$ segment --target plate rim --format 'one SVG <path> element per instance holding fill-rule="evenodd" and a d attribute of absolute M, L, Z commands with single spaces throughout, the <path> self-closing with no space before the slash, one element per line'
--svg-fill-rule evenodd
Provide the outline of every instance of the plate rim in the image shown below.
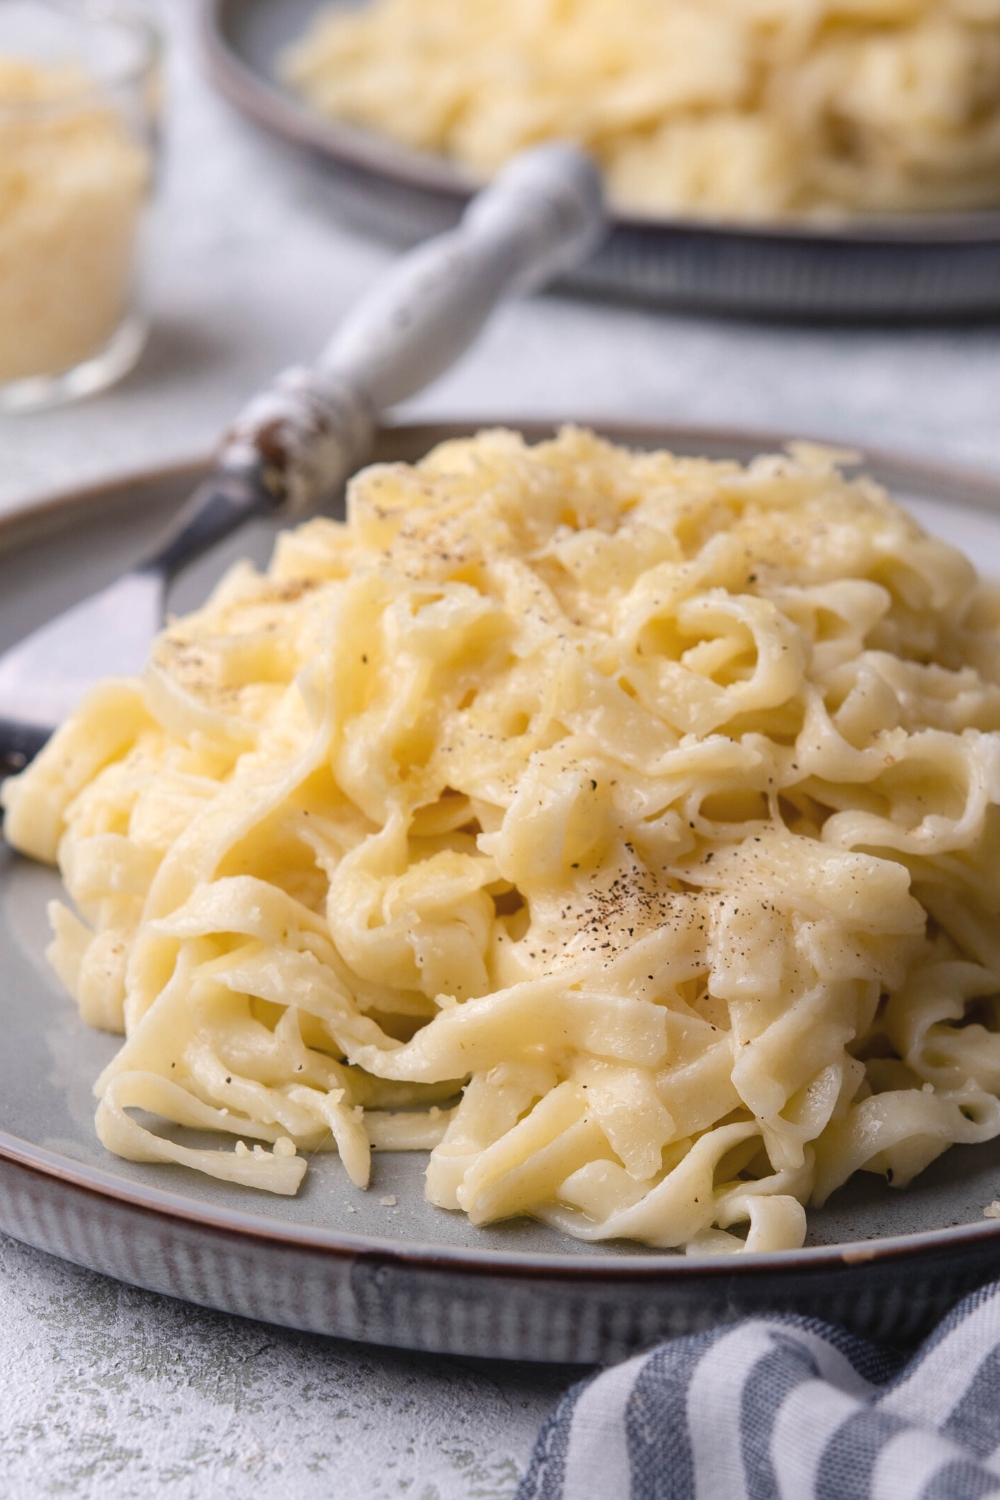
<path fill-rule="evenodd" d="M 407 1269 L 463 1274 L 480 1277 L 605 1283 L 722 1280 L 794 1273 L 810 1275 L 860 1265 L 900 1261 L 934 1252 L 946 1253 L 958 1247 L 968 1248 L 1000 1238 L 1000 1220 L 790 1250 L 719 1255 L 653 1250 L 626 1257 L 608 1254 L 576 1255 L 566 1252 L 526 1251 L 440 1245 L 418 1240 L 400 1240 L 275 1220 L 247 1211 L 199 1202 L 168 1190 L 130 1182 L 102 1168 L 90 1166 L 0 1130 L 0 1159 L 106 1203 L 111 1202 L 201 1229 L 284 1248 L 323 1254 L 334 1260 L 375 1259 Z"/>
<path fill-rule="evenodd" d="M 22 546 L 29 546 L 43 540 L 88 506 L 111 509 L 127 503 L 131 491 L 138 487 L 188 479 L 193 487 L 211 467 L 211 455 L 204 455 L 126 471 L 103 479 L 90 480 L 81 485 L 47 488 L 0 511 L 0 558 Z"/>
<path fill-rule="evenodd" d="M 774 1274 L 810 1276 L 854 1266 L 890 1263 L 981 1246 L 1000 1239 L 1000 1221 L 985 1221 L 778 1252 L 748 1252 L 734 1257 L 651 1250 L 631 1256 L 448 1246 L 417 1240 L 398 1240 L 276 1220 L 249 1211 L 205 1203 L 165 1189 L 134 1182 L 0 1130 L 0 1159 L 65 1187 L 176 1223 L 290 1250 L 318 1253 L 338 1262 L 372 1260 L 409 1270 L 578 1284 L 659 1283 L 766 1279 Z M 173 481 L 197 481 L 212 464 L 208 456 L 138 469 L 112 479 L 49 492 L 0 515 L 0 559 L 23 546 L 44 542 L 46 534 L 89 510 L 124 503 L 135 488 Z M 856 454 L 859 466 L 886 470 L 960 494 L 962 503 L 1000 516 L 1000 475 L 893 451 L 829 443 Z M 776 431 L 705 424 L 635 422 L 594 418 L 575 421 L 615 441 L 631 443 L 731 445 L 776 452 L 795 439 Z M 425 451 L 440 441 L 499 426 L 515 429 L 536 442 L 566 423 L 536 416 L 383 424 L 384 440 L 420 444 Z"/>
<path fill-rule="evenodd" d="M 382 422 L 374 439 L 427 439 L 428 448 L 441 441 L 496 429 L 517 430 L 534 443 L 556 434 L 562 427 L 580 427 L 627 446 L 655 443 L 669 450 L 674 442 L 719 444 L 753 448 L 760 453 L 782 453 L 790 444 L 804 442 L 854 456 L 847 466 L 893 472 L 910 482 L 931 481 L 937 488 L 962 494 L 960 503 L 1000 515 L 1000 467 L 994 472 L 988 468 L 827 434 L 705 422 L 634 420 L 591 413 L 571 417 L 543 412 L 527 415 L 513 413 Z M 212 468 L 213 453 L 206 451 L 164 463 L 136 467 L 75 485 L 47 487 L 0 510 L 0 557 L 21 546 L 32 546 L 89 505 L 101 509 L 126 504 L 133 489 L 184 480 L 196 485 Z"/>
<path fill-rule="evenodd" d="M 288 142 L 313 151 L 341 165 L 378 174 L 399 186 L 430 192 L 452 204 L 456 215 L 483 181 L 443 157 L 406 147 L 365 128 L 322 116 L 303 105 L 247 63 L 229 43 L 225 21 L 230 11 L 247 0 L 198 0 L 198 34 L 209 77 L 221 94 L 242 113 Z M 921 249 L 1000 244 L 1000 208 L 951 213 L 899 215 L 849 215 L 830 221 L 732 221 L 614 211 L 610 216 L 612 227 L 640 237 L 707 238 L 718 241 L 762 243 L 776 245 L 862 247 L 884 246 Z"/>

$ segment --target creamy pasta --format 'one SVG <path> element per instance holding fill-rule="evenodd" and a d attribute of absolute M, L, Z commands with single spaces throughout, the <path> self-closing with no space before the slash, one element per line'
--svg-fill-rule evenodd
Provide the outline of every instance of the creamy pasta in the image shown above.
<path fill-rule="evenodd" d="M 592 151 L 604 167 L 611 196 L 621 207 L 660 214 L 677 212 L 739 218 L 845 211 L 940 211 L 1000 204 L 1000 0 L 373 0 L 361 8 L 339 5 L 322 12 L 286 58 L 286 79 L 314 108 L 387 134 L 405 145 L 447 155 L 479 175 L 488 175 L 519 148 L 553 137 L 572 138 Z"/>
<path fill-rule="evenodd" d="M 249 1187 L 293 1194 L 315 1149 L 337 1149 L 354 1184 L 368 1184 L 371 1149 L 428 1149 L 427 1198 L 481 1225 L 524 1213 L 588 1241 L 619 1237 L 710 1253 L 799 1246 L 806 1212 L 860 1168 L 902 1186 L 953 1142 L 980 1142 L 1000 1133 L 1000 597 L 956 550 L 926 534 L 869 479 L 845 479 L 830 453 L 804 445 L 748 465 L 625 450 L 573 427 L 532 448 L 507 430 L 443 444 L 417 465 L 374 465 L 351 481 L 346 524 L 318 518 L 280 536 L 267 573 L 237 565 L 200 610 L 167 625 L 142 680 L 109 681 L 94 691 L 27 771 L 5 784 L 6 836 L 19 850 L 59 865 L 74 908 L 54 903 L 51 961 L 90 1024 L 126 1034 L 96 1087 L 100 1140 L 129 1160 L 174 1161 Z M 237 1139 L 214 1150 L 151 1127 L 147 1116 Z"/>

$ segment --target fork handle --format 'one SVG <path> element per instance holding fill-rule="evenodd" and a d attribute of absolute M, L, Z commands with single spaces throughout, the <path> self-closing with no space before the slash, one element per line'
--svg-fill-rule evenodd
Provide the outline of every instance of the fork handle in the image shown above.
<path fill-rule="evenodd" d="M 220 454 L 222 468 L 257 471 L 277 507 L 290 514 L 305 514 L 329 499 L 370 450 L 380 413 L 418 391 L 447 368 L 471 344 L 500 299 L 513 292 L 529 290 L 585 258 L 596 246 L 606 229 L 599 173 L 589 157 L 573 145 L 555 143 L 519 154 L 468 206 L 458 226 L 407 253 L 348 316 L 313 367 L 287 370 L 272 389 L 253 399 L 225 436 Z"/>
<path fill-rule="evenodd" d="M 595 248 L 606 229 L 600 179 L 591 158 L 573 145 L 549 144 L 520 154 L 470 203 L 457 227 L 407 252 L 348 316 L 314 366 L 287 369 L 269 389 L 254 397 L 223 437 L 214 474 L 199 487 L 158 549 L 139 568 L 169 579 L 186 563 L 251 518 L 265 514 L 305 515 L 330 500 L 371 450 L 380 413 L 434 380 L 470 345 L 499 301 L 509 293 L 528 290 L 580 261 Z"/>

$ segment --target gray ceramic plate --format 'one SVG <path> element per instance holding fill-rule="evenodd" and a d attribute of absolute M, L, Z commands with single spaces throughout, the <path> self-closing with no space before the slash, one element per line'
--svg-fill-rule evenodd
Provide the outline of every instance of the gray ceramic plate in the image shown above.
<path fill-rule="evenodd" d="M 863 1173 L 810 1218 L 810 1244 L 800 1252 L 719 1259 L 655 1253 L 634 1245 L 586 1246 L 523 1219 L 483 1231 L 424 1203 L 422 1154 L 378 1155 L 369 1193 L 353 1190 L 335 1155 L 314 1163 L 299 1197 L 289 1200 L 210 1181 L 173 1166 L 132 1164 L 106 1154 L 94 1135 L 91 1083 L 118 1043 L 84 1027 L 45 964 L 45 902 L 60 891 L 57 876 L 0 848 L 0 867 L 0 1228 L 36 1246 L 126 1281 L 221 1309 L 295 1327 L 427 1350 L 552 1361 L 609 1361 L 664 1336 L 761 1309 L 795 1309 L 889 1338 L 914 1335 L 966 1290 L 1000 1272 L 1000 1224 L 983 1220 L 983 1207 L 1000 1194 L 1000 1143 L 951 1150 L 903 1193 Z M 0 647 L 111 577 L 137 555 L 199 475 L 190 469 L 140 476 L 112 488 L 79 493 L 0 523 Z M 909 502 L 929 527 L 949 537 L 1000 577 L 1000 482 L 869 454 L 867 466 Z M 604 429 L 620 440 L 743 459 L 781 443 L 774 435 L 620 428 Z M 177 609 L 197 602 L 225 563 L 238 553 L 266 558 L 271 533 L 259 525 L 185 575 L 171 604 Z M 471 427 L 392 428 L 381 437 L 378 457 L 413 460 L 439 439 Z M 517 423 L 534 439 L 548 429 Z"/>
<path fill-rule="evenodd" d="M 689 220 L 618 215 L 610 241 L 570 283 L 582 290 L 608 292 L 694 309 L 769 316 L 886 319 L 966 316 L 1000 309 L 1000 212 L 848 221 L 843 227 L 708 225 Z M 475 182 L 441 157 L 402 148 L 375 133 L 323 118 L 300 104 L 281 84 L 276 63 L 282 48 L 302 34 L 315 10 L 331 3 L 354 5 L 359 0 L 201 0 L 205 53 L 214 83 L 239 108 L 267 130 L 316 154 L 328 168 L 337 209 L 362 227 L 399 242 L 413 242 L 455 222 Z"/>

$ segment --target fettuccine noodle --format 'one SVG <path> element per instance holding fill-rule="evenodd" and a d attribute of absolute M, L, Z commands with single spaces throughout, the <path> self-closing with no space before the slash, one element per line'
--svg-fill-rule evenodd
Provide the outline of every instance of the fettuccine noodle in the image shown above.
<path fill-rule="evenodd" d="M 506 430 L 443 444 L 417 465 L 374 465 L 351 482 L 346 524 L 318 518 L 280 537 L 268 572 L 237 565 L 202 609 L 167 626 L 142 680 L 110 681 L 93 692 L 28 770 L 5 785 L 6 835 L 19 850 L 58 864 L 76 910 L 54 903 L 51 960 L 88 1022 L 126 1036 L 98 1083 L 97 1131 L 108 1149 L 134 1161 L 170 1160 L 251 1187 L 294 1193 L 313 1150 L 336 1148 L 353 1183 L 368 1184 L 371 1148 L 430 1150 L 426 1196 L 479 1225 L 525 1213 L 587 1241 L 619 1237 L 712 1252 L 798 1247 L 806 1212 L 860 1168 L 902 1186 L 953 1142 L 979 1142 L 1000 1134 L 1000 597 L 951 546 L 929 537 L 869 479 L 846 480 L 829 453 L 806 446 L 749 465 L 631 452 L 570 428 L 534 448 Z M 176 1125 L 235 1136 L 236 1148 L 189 1145 L 134 1118 L 135 1107 Z"/>
<path fill-rule="evenodd" d="M 610 197 L 621 207 L 642 212 L 748 218 L 839 212 L 933 212 L 1000 204 L 1000 0 L 372 0 L 360 7 L 339 4 L 321 12 L 286 58 L 286 79 L 315 110 L 373 129 L 409 147 L 447 155 L 479 176 L 490 176 L 514 151 L 552 137 L 572 139 L 592 151 L 605 170 Z"/>

